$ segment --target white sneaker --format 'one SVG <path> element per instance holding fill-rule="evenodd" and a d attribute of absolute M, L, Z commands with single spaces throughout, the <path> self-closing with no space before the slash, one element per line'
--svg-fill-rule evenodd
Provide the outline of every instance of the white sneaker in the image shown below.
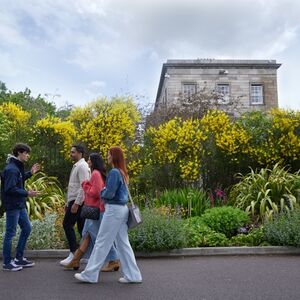
<path fill-rule="evenodd" d="M 69 256 L 63 260 L 61 262 L 60 260 L 60 265 L 65 266 L 69 264 L 72 260 L 74 256 L 74 255 L 71 251 L 69 255 Z"/>
<path fill-rule="evenodd" d="M 83 282 L 92 283 L 94 283 L 87 280 L 82 277 L 81 273 L 75 273 L 74 277 L 78 280 Z"/>
<path fill-rule="evenodd" d="M 125 278 L 126 277 L 123 277 L 119 278 L 118 282 L 121 283 L 129 284 L 132 283 L 142 283 L 142 280 L 136 281 L 131 281 Z"/>

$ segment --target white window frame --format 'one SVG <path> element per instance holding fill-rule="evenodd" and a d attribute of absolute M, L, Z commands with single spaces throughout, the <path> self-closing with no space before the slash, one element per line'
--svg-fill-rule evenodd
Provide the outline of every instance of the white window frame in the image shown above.
<path fill-rule="evenodd" d="M 222 97 L 218 98 L 218 102 L 221 104 L 228 104 L 230 101 L 230 84 L 228 83 L 217 83 L 216 90 L 217 88 L 217 93 Z M 225 87 L 227 88 L 227 91 L 224 93 L 223 91 Z M 221 89 L 222 91 L 220 91 L 220 87 Z"/>
<path fill-rule="evenodd" d="M 197 83 L 193 82 L 183 82 L 182 85 L 182 94 L 184 98 L 190 98 L 192 96 L 197 93 Z M 188 87 L 186 86 L 194 87 L 194 91 L 189 91 L 191 90 L 186 91 L 185 87 Z"/>
<path fill-rule="evenodd" d="M 264 85 L 260 83 L 251 83 L 250 86 L 250 104 L 253 105 L 263 105 L 264 103 Z M 256 90 L 253 89 L 257 88 L 256 89 Z"/>

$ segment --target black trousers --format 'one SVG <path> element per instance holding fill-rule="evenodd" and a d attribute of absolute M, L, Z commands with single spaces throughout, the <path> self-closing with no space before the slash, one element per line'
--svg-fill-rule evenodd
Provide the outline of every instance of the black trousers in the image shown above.
<path fill-rule="evenodd" d="M 71 213 L 71 208 L 75 201 L 72 201 L 68 203 L 68 206 L 66 210 L 63 222 L 63 226 L 67 240 L 69 244 L 70 252 L 75 252 L 78 246 L 76 238 L 74 227 L 77 222 L 77 228 L 80 235 L 81 237 L 85 219 L 80 218 L 81 207 L 80 205 L 76 214 Z"/>

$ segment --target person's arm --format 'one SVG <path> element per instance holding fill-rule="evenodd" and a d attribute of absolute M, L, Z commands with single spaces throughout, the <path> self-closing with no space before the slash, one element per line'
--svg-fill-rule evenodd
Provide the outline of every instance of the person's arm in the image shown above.
<path fill-rule="evenodd" d="M 120 174 L 118 170 L 116 169 L 112 169 L 109 173 L 106 182 L 106 188 L 102 190 L 101 194 L 101 198 L 106 199 L 113 199 L 119 186 L 120 178 Z"/>
<path fill-rule="evenodd" d="M 32 176 L 33 175 L 31 171 L 27 171 L 29 172 L 25 172 L 24 177 L 25 181 L 26 180 Z"/>
<path fill-rule="evenodd" d="M 20 172 L 12 170 L 7 170 L 9 171 L 6 171 L 4 176 L 5 178 L 4 188 L 4 192 L 9 194 L 13 194 L 26 197 L 28 196 L 28 192 L 23 188 L 17 186 L 18 181 L 20 180 L 19 177 L 21 176 Z"/>
<path fill-rule="evenodd" d="M 83 181 L 88 180 L 89 180 L 90 176 L 90 172 L 88 167 L 84 165 L 80 165 L 79 167 L 78 165 L 78 173 L 77 173 L 80 184 L 80 188 L 74 204 L 81 205 L 82 205 L 84 198 L 84 193 L 81 185 Z"/>
<path fill-rule="evenodd" d="M 82 186 L 85 193 L 88 197 L 97 198 L 98 198 L 103 187 L 103 184 L 101 184 L 101 181 L 103 181 L 99 172 L 97 171 L 93 171 L 92 174 L 90 181 L 86 182 L 83 183 Z"/>
<path fill-rule="evenodd" d="M 25 173 L 24 178 L 26 180 L 32 176 L 33 174 L 37 173 L 40 169 L 40 165 L 37 163 L 36 163 L 32 166 L 31 171 L 29 171 Z"/>

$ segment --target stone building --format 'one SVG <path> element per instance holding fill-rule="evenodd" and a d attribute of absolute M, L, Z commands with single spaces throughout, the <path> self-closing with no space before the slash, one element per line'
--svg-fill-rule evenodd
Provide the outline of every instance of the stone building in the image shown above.
<path fill-rule="evenodd" d="M 229 60 L 207 59 L 198 59 L 194 60 L 168 60 L 163 64 L 156 98 L 155 109 L 163 107 L 167 107 L 172 104 L 180 105 L 180 101 L 184 98 L 189 97 L 194 94 L 201 91 L 204 87 L 220 94 L 220 100 L 223 106 L 238 99 L 240 108 L 239 112 L 257 110 L 267 110 L 278 107 L 277 78 L 277 69 L 282 65 L 273 60 Z"/>

